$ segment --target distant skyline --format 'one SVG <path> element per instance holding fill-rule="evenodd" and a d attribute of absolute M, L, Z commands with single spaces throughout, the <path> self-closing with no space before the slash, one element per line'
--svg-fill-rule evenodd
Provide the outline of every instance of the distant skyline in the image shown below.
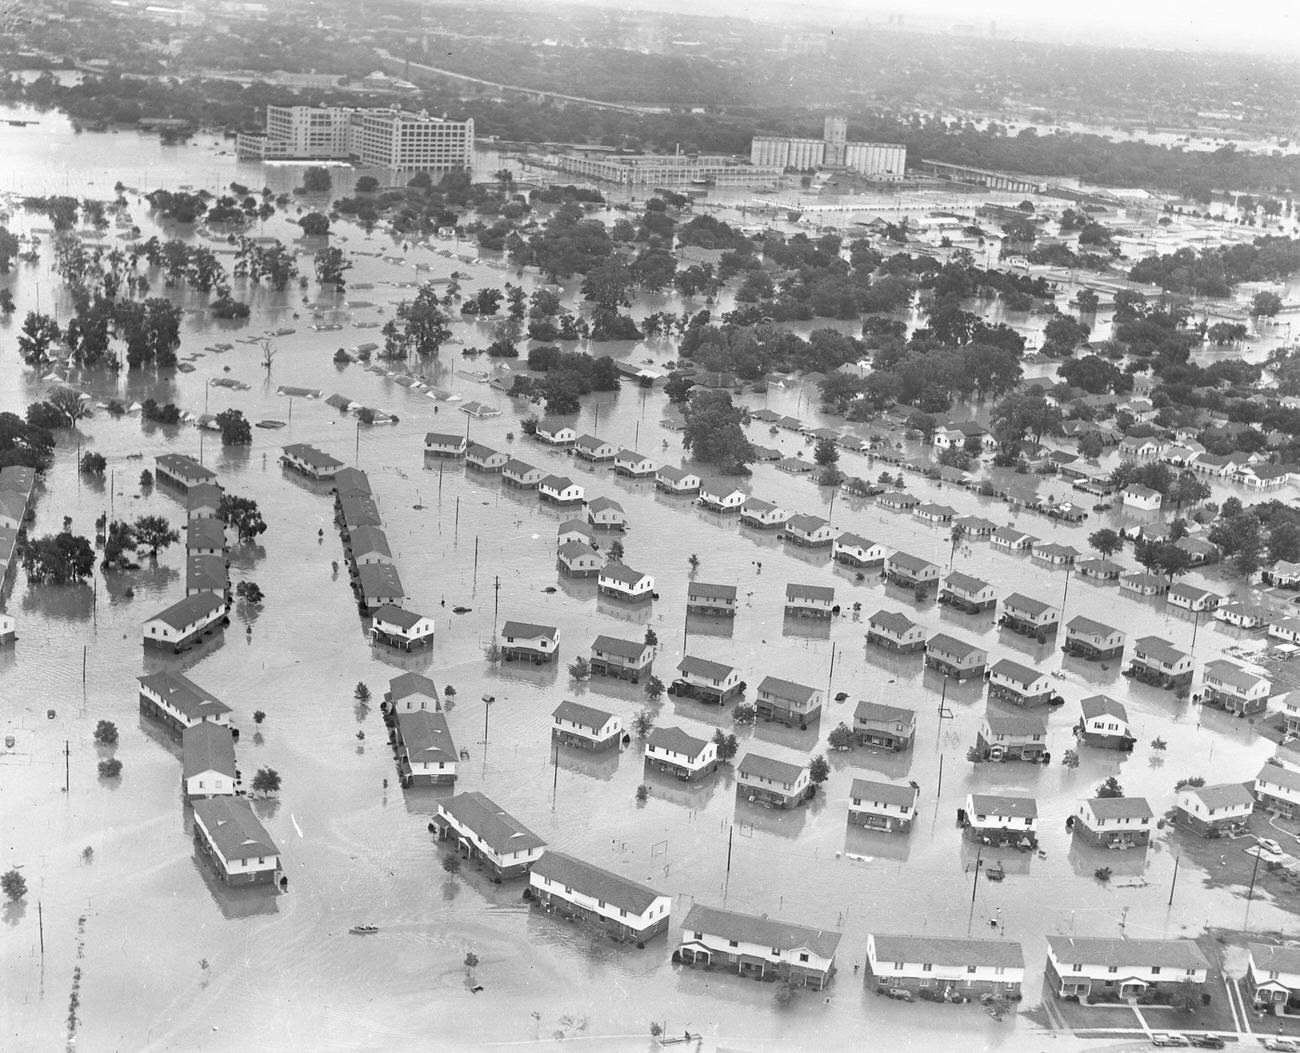
<path fill-rule="evenodd" d="M 575 0 L 580 3 L 620 10 L 646 10 L 823 25 L 883 23 L 892 15 L 901 15 L 905 25 L 921 30 L 942 31 L 957 26 L 976 26 L 986 31 L 993 22 L 1000 38 L 1128 47 L 1300 55 L 1300 4 L 1283 0 L 1245 0 L 1231 5 L 1210 4 L 1202 0 L 1100 0 L 1048 10 L 1043 3 L 1024 0 L 983 0 L 976 4 L 954 0 L 791 0 L 717 0 L 708 6 L 687 0 Z"/>

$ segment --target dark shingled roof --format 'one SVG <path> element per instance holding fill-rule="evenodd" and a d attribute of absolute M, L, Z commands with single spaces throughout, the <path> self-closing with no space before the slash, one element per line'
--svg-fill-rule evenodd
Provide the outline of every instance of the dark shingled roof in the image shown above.
<path fill-rule="evenodd" d="M 632 914 L 642 915 L 662 894 L 609 871 L 563 853 L 547 850 L 533 867 L 533 874 L 558 883 Z"/>
<path fill-rule="evenodd" d="M 758 917 L 725 910 L 697 903 L 692 906 L 683 923 L 684 935 L 695 932 L 786 951 L 805 949 L 824 959 L 834 958 L 842 933 L 827 929 L 816 929 L 776 919 Z"/>

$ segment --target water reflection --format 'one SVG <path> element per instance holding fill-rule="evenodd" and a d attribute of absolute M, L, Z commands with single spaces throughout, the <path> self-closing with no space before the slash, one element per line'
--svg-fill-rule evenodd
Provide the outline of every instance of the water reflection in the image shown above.
<path fill-rule="evenodd" d="M 736 823 L 741 826 L 787 838 L 797 838 L 808 821 L 809 805 L 802 804 L 786 809 L 765 806 L 755 801 L 749 801 L 747 788 L 739 785 L 736 790 L 736 802 L 734 816 Z"/>
<path fill-rule="evenodd" d="M 1077 837 L 1072 837 L 1068 855 L 1069 864 L 1076 875 L 1095 878 L 1098 870 L 1105 868 L 1110 871 L 1112 883 L 1117 878 L 1131 878 L 1140 877 L 1146 873 L 1149 865 L 1150 850 L 1146 847 L 1118 850 L 1094 847 Z"/>
<path fill-rule="evenodd" d="M 621 750 L 613 748 L 596 751 L 561 746 L 558 752 L 558 767 L 566 771 L 585 776 L 591 779 L 606 782 L 612 779 L 619 769 Z"/>
<path fill-rule="evenodd" d="M 801 638 L 809 640 L 829 640 L 831 635 L 831 619 L 813 618 L 785 615 L 782 621 L 782 637 Z"/>
<path fill-rule="evenodd" d="M 67 585 L 47 585 L 25 591 L 21 603 L 21 610 L 26 614 L 34 615 L 53 620 L 77 622 L 90 619 L 94 611 L 96 591 L 89 582 Z M 36 629 L 36 625 L 28 621 L 32 631 Z M 29 631 L 29 637 L 34 637 L 35 633 Z"/>
<path fill-rule="evenodd" d="M 848 822 L 846 816 L 846 828 L 843 852 L 846 857 L 859 864 L 882 860 L 905 861 L 910 857 L 912 849 L 912 835 L 900 833 L 892 834 L 876 830 L 872 830 Z"/>
<path fill-rule="evenodd" d="M 728 639 L 732 638 L 735 625 L 735 618 L 719 617 L 710 617 L 706 615 L 688 614 L 686 618 L 686 631 L 689 635 L 714 637 Z"/>
<path fill-rule="evenodd" d="M 276 914 L 279 910 L 280 893 L 270 886 L 265 885 L 237 888 L 231 887 L 221 880 L 214 866 L 195 843 L 191 863 L 224 918 L 231 920 Z"/>
<path fill-rule="evenodd" d="M 722 777 L 723 768 L 700 780 L 688 781 L 680 779 L 651 767 L 643 765 L 642 782 L 648 786 L 651 800 L 662 800 L 694 812 L 704 810 L 716 793 L 729 791 L 731 783 Z"/>
<path fill-rule="evenodd" d="M 777 722 L 765 721 L 760 719 L 753 729 L 753 738 L 760 741 L 780 744 L 802 753 L 808 753 L 818 741 L 820 734 L 820 722 L 815 720 L 809 724 L 807 730 L 801 730 L 797 727 L 787 727 Z"/>

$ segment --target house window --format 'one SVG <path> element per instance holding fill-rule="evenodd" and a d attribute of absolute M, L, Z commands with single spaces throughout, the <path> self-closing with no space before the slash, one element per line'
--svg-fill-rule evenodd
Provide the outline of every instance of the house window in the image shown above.
<path fill-rule="evenodd" d="M 1083 966 L 1080 964 L 1074 964 L 1071 968 L 1071 972 L 1078 973 L 1083 971 Z"/>
<path fill-rule="evenodd" d="M 922 966 L 922 972 L 932 972 L 933 967 L 931 963 L 923 963 Z"/>
<path fill-rule="evenodd" d="M 1108 973 L 1117 973 L 1119 967 L 1115 966 L 1109 966 L 1107 970 Z"/>
<path fill-rule="evenodd" d="M 1152 975 L 1158 975 L 1161 971 L 1161 967 L 1157 966 L 1153 966 L 1150 971 Z"/>
<path fill-rule="evenodd" d="M 969 974 L 973 974 L 977 971 L 977 966 L 971 965 L 966 967 L 966 972 Z"/>
<path fill-rule="evenodd" d="M 738 947 L 738 941 L 734 940 L 729 940 L 728 943 L 729 947 L 734 948 Z"/>
<path fill-rule="evenodd" d="M 806 953 L 802 953 L 798 956 L 800 961 L 805 963 L 809 961 L 809 955 Z"/>

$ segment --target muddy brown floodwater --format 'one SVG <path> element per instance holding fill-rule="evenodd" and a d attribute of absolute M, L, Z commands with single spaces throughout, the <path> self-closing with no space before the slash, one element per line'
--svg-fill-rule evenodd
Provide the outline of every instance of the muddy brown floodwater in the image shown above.
<path fill-rule="evenodd" d="M 144 398 L 289 421 L 281 431 L 254 429 L 252 448 L 232 452 L 190 427 L 162 429 L 99 412 L 61 442 L 38 499 L 33 535 L 57 529 L 66 514 L 87 535 L 101 511 L 183 517 L 182 505 L 161 491 L 141 494 L 137 476 L 164 451 L 201 455 L 229 491 L 256 499 L 269 525 L 257 544 L 232 549 L 232 578 L 256 580 L 268 598 L 260 611 L 237 610 L 223 636 L 175 659 L 141 654 L 141 620 L 183 594 L 183 556 L 174 547 L 139 571 L 65 589 L 12 584 L 5 607 L 18 619 L 19 643 L 0 655 L 0 720 L 17 745 L 0 757 L 0 864 L 22 866 L 30 894 L 2 914 L 0 962 L 6 1049 L 49 1050 L 69 1042 L 69 999 L 76 989 L 75 1044 L 86 1050 L 476 1049 L 510 1045 L 645 1050 L 651 1021 L 705 1034 L 705 1049 L 856 1049 L 868 1032 L 880 1049 L 990 1049 L 1078 1048 L 1080 1040 L 1041 1033 L 1023 1014 L 996 1023 L 975 1007 L 908 1005 L 874 997 L 853 973 L 870 931 L 999 937 L 1024 943 L 1027 1010 L 1040 1002 L 1046 934 L 1173 936 L 1248 920 L 1242 888 L 1206 887 L 1207 874 L 1184 858 L 1173 906 L 1167 907 L 1179 836 L 1165 829 L 1143 856 L 1073 848 L 1064 821 L 1108 774 L 1164 812 L 1177 778 L 1250 779 L 1272 747 L 1246 724 L 1125 680 L 1118 664 L 1091 665 L 997 630 L 991 617 L 953 614 L 783 543 L 522 438 L 519 407 L 481 383 L 488 365 L 448 346 L 426 372 L 440 389 L 499 408 L 501 416 L 471 423 L 471 436 L 619 500 L 628 512 L 627 562 L 656 576 L 657 602 L 634 610 L 595 597 L 594 585 L 556 576 L 555 525 L 570 514 L 421 454 L 425 430 L 464 430 L 465 414 L 356 365 L 335 367 L 332 352 L 364 342 L 417 282 L 461 270 L 468 291 L 515 276 L 493 261 L 456 260 L 449 243 L 406 250 L 343 225 L 334 237 L 356 260 L 347 299 L 374 305 L 340 309 L 341 331 L 315 333 L 300 293 L 252 292 L 254 318 L 237 330 L 188 314 L 181 354 L 196 370 L 161 379 L 97 374 L 70 378 L 97 398 Z M 738 584 L 741 608 L 733 626 L 690 620 L 689 650 L 737 665 L 750 686 L 770 674 L 848 693 L 805 733 L 766 725 L 739 731 L 743 744 L 795 759 L 825 750 L 825 735 L 864 697 L 917 708 L 920 729 L 910 754 L 831 753 L 832 776 L 814 803 L 784 814 L 739 800 L 728 768 L 696 788 L 644 775 L 639 745 L 597 759 L 548 749 L 550 711 L 566 696 L 632 716 L 643 703 L 637 687 L 601 680 L 572 685 L 564 668 L 599 633 L 660 636 L 656 672 L 667 681 L 681 656 L 689 554 L 700 555 L 699 579 Z M 379 699 L 390 677 L 410 668 L 456 688 L 451 733 L 465 751 L 456 790 L 482 789 L 555 846 L 673 895 L 673 929 L 640 951 L 528 911 L 518 882 L 494 887 L 470 869 L 449 877 L 426 829 L 441 792 L 399 789 L 377 706 L 358 710 L 351 693 L 359 680 Z M 270 764 L 285 780 L 279 797 L 255 805 L 283 852 L 287 894 L 233 893 L 217 884 L 194 850 L 176 743 L 137 711 L 136 676 L 162 666 L 181 669 L 235 708 L 243 773 Z M 982 684 L 950 685 L 940 719 L 940 678 L 864 644 L 865 617 L 883 605 L 1054 673 L 1067 705 L 1050 715 L 1051 766 L 968 764 L 983 705 Z M 76 137 L 57 116 L 42 115 L 40 129 L 0 129 L 3 189 L 107 196 L 115 179 L 137 186 L 294 185 L 296 170 L 237 165 L 215 138 L 172 149 L 132 134 Z M 437 617 L 437 643 L 408 658 L 369 647 L 348 588 L 327 490 L 282 471 L 277 453 L 287 442 L 309 442 L 369 472 L 411 606 Z M 843 930 L 838 975 L 829 990 L 778 1008 L 770 986 L 671 964 L 681 919 L 696 900 Z M 970 790 L 1032 793 L 1039 801 L 1042 855 L 1001 854 L 1007 879 L 970 890 L 972 857 L 953 821 Z M 681 438 L 659 427 L 664 395 L 628 387 L 585 401 L 579 427 L 678 464 Z M 850 780 L 876 774 L 919 783 L 922 814 L 910 837 L 881 837 L 845 826 Z M 1126 702 L 1140 742 L 1131 757 L 1085 749 L 1076 771 L 1060 766 L 1081 698 L 1101 690 Z M 1189 646 L 1191 621 L 1074 577 L 1066 610 Z M 839 495 L 833 524 L 948 565 L 947 532 Z M 954 566 L 1012 590 L 1060 602 L 1066 578 L 976 540 L 958 550 Z M 499 616 L 558 625 L 560 663 L 537 670 L 487 663 L 499 582 Z M 745 488 L 792 511 L 827 514 L 832 494 L 761 464 Z M 833 585 L 844 614 L 820 629 L 782 619 L 783 588 L 788 581 Z M 0 358 L 0 408 L 20 412 L 50 385 L 18 362 L 9 321 Z M 279 384 L 335 391 L 398 415 L 397 426 L 363 427 L 319 401 L 278 397 Z M 10 279 L 22 315 L 60 295 L 47 255 Z M 1002 523 L 1013 518 L 1004 504 L 909 476 L 909 490 Z M 701 735 L 730 725 L 730 713 L 669 697 L 657 717 Z M 122 779 L 98 781 L 92 731 L 99 718 L 119 724 Z M 814 389 L 798 385 L 743 400 L 821 423 Z M 1099 517 L 1074 528 L 1021 513 L 1018 526 L 1084 550 Z M 250 344 L 219 354 L 205 347 L 288 326 L 269 374 Z M 1250 927 L 1294 927 L 1291 914 L 1258 895 L 1249 910 Z M 1199 626 L 1198 663 L 1240 642 L 1216 623 Z M 667 342 L 600 347 L 622 359 L 667 361 L 674 350 Z M 108 457 L 109 484 L 77 478 L 78 445 Z M 752 426 L 752 439 L 811 456 L 800 437 Z M 1008 486 L 1066 495 L 1064 483 L 1010 476 Z M 845 453 L 842 468 L 874 478 L 881 466 Z M 468 991 L 462 959 L 476 953 L 481 994 Z M 486 327 L 456 323 L 464 344 L 486 344 Z M 1189 580 L 1233 593 L 1234 581 L 1198 571 Z M 682 304 L 661 297 L 638 304 L 637 313 Z M 279 216 L 265 230 L 288 239 L 293 229 Z M 362 922 L 382 930 L 361 940 L 346 930 Z M 250 385 L 243 391 L 207 385 L 224 376 Z M 131 195 L 131 213 L 150 232 L 146 209 Z M 484 694 L 496 696 L 484 742 Z M 1104 862 L 1116 875 L 1103 885 L 1092 874 Z"/>

